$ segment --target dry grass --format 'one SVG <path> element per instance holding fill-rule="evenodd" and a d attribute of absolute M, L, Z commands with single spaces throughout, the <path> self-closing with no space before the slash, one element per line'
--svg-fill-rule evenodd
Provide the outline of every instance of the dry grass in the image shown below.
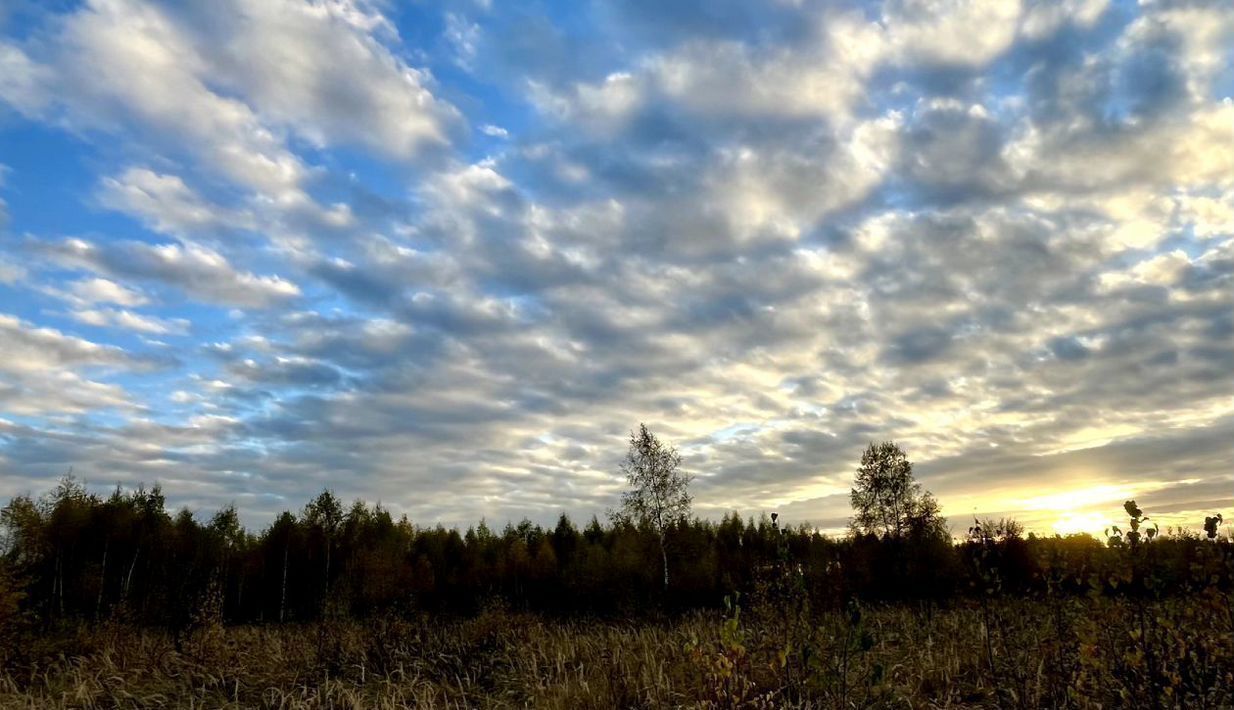
<path fill-rule="evenodd" d="M 1132 602 L 1099 598 L 1050 602 L 1017 600 L 945 609 L 882 607 L 806 617 L 761 607 L 742 618 L 709 613 L 656 623 L 558 622 L 496 610 L 468 620 L 398 619 L 291 626 L 197 628 L 178 646 L 169 635 L 115 624 L 34 641 L 8 661 L 0 682 L 0 708 L 317 708 L 494 707 L 583 708 L 644 707 L 1234 707 L 1234 638 L 1228 594 L 1210 593 L 1141 607 Z"/>

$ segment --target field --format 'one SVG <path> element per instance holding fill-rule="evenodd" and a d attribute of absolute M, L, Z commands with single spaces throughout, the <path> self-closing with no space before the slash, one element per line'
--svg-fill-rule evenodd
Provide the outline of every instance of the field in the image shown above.
<path fill-rule="evenodd" d="M 994 599 L 942 608 L 926 605 L 852 606 L 842 612 L 810 614 L 790 605 L 759 604 L 634 623 L 549 619 L 493 607 L 472 618 L 401 617 L 279 626 L 228 626 L 204 623 L 179 636 L 112 623 L 43 635 L 23 642 L 0 683 L 0 708 L 270 707 L 274 708 L 519 707 L 568 708 L 655 707 L 1156 707 L 1217 708 L 1234 706 L 1234 635 L 1229 594 L 1210 590 L 1185 599 L 1145 602 L 1096 596 L 1049 599 Z"/>
<path fill-rule="evenodd" d="M 946 536 L 940 522 L 835 538 L 776 519 L 682 520 L 667 529 L 670 545 L 649 525 L 620 520 L 578 528 L 564 515 L 548 530 L 527 521 L 495 533 L 482 524 L 466 531 L 418 527 L 357 501 L 347 513 L 325 492 L 298 517 L 287 512 L 258 536 L 242 530 L 232 508 L 203 524 L 187 513 L 168 516 L 158 490 L 99 498 L 68 482 L 39 502 L 19 497 L 0 512 L 9 550 L 0 557 L 0 708 L 834 708 L 1233 708 L 1234 704 L 1234 543 L 1220 532 L 1221 515 L 1206 516 L 1203 531 L 1159 530 L 1130 499 L 1127 529 L 1113 528 L 1104 543 L 1089 536 L 1024 536 L 1015 521 L 977 521 L 961 542 Z"/>

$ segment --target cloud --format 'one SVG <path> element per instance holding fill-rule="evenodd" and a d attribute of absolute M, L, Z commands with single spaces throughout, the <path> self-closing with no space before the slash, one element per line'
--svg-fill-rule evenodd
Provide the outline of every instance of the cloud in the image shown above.
<path fill-rule="evenodd" d="M 4 230 L 8 227 L 9 218 L 7 202 L 0 198 L 0 230 Z M 8 166 L 0 163 L 0 188 L 4 187 L 7 173 L 9 172 Z M 8 277 L 11 281 L 12 277 L 10 273 Z M 0 277 L 0 281 L 4 281 L 4 277 Z"/>
<path fill-rule="evenodd" d="M 59 53 L 49 58 L 61 88 L 58 97 L 65 102 L 69 121 L 110 130 L 135 120 L 153 133 L 186 149 L 222 176 L 280 201 L 303 200 L 300 184 L 308 172 L 304 164 L 262 120 L 247 103 L 215 92 L 207 85 L 203 72 L 209 60 L 197 51 L 186 31 L 162 10 L 147 4 L 120 0 L 95 2 L 64 18 L 55 43 Z M 130 81 L 130 77 L 143 76 L 143 81 Z"/>
<path fill-rule="evenodd" d="M 1022 10 L 1020 0 L 902 0 L 885 4 L 883 17 L 890 51 L 902 62 L 920 61 L 946 65 L 977 66 L 987 63 L 1008 49 L 1016 39 Z M 982 32 L 972 33 L 973 27 L 982 27 Z"/>
<path fill-rule="evenodd" d="M 145 369 L 148 364 L 118 348 L 99 344 L 51 328 L 39 327 L 8 314 L 0 314 L 0 400 L 6 412 L 13 416 L 80 413 L 101 408 L 132 408 L 134 404 L 122 389 L 114 385 L 86 379 L 82 372 L 108 372 Z"/>
<path fill-rule="evenodd" d="M 1071 22 L 1081 26 L 1091 26 L 1099 20 L 1109 7 L 1109 0 L 1064 0 L 1063 2 L 1044 4 L 1027 4 L 1023 9 L 1020 30 L 1022 35 L 1030 41 L 1043 39 L 1058 31 L 1063 24 Z"/>
<path fill-rule="evenodd" d="M 814 49 L 752 47 L 736 40 L 698 40 L 671 51 L 644 59 L 636 73 L 611 73 L 601 82 L 579 83 L 556 95 L 541 87 L 539 103 L 545 113 L 595 127 L 627 121 L 640 106 L 654 105 L 660 96 L 676 102 L 701 120 L 713 121 L 731 117 L 784 116 L 794 118 L 824 117 L 843 122 L 864 95 L 863 82 L 882 58 L 882 38 L 877 27 L 851 15 L 837 15 L 819 23 Z"/>
<path fill-rule="evenodd" d="M 45 67 L 31 60 L 19 47 L 6 43 L 0 43 L 0 98 L 19 111 L 28 115 L 35 115 L 41 112 L 50 99 L 47 90 L 51 77 L 51 72 Z"/>
<path fill-rule="evenodd" d="M 956 199 L 986 198 L 1012 188 L 1016 179 L 1003 155 L 1007 139 L 1007 128 L 999 124 L 982 105 L 966 106 L 956 101 L 936 101 L 916 108 L 908 122 L 901 138 L 900 153 L 903 159 L 897 174 L 900 178 L 915 183 L 915 187 L 928 193 L 927 198 L 944 203 Z"/>
<path fill-rule="evenodd" d="M 611 73 L 601 82 L 580 83 L 558 93 L 535 84 L 538 105 L 548 114 L 600 126 L 627 118 L 641 105 L 654 105 L 660 96 L 680 103 L 702 120 L 713 121 L 724 116 L 802 118 L 820 117 L 841 123 L 869 103 L 870 79 L 880 70 L 977 70 L 1008 52 L 1023 35 L 1038 41 L 1069 23 L 1090 28 L 1105 11 L 1106 0 L 1088 0 L 1060 4 L 1048 10 L 1023 6 L 1019 0 L 893 0 L 883 3 L 876 21 L 866 13 L 829 9 L 799 12 L 792 32 L 774 20 L 775 10 L 767 11 L 772 23 L 762 28 L 772 36 L 783 35 L 783 41 L 762 41 L 730 30 L 698 34 L 710 12 L 691 16 L 691 31 L 682 33 L 682 41 L 671 49 L 641 59 L 635 71 Z M 675 22 L 676 11 L 662 8 L 652 13 L 645 8 L 636 14 L 640 24 Z M 718 13 L 739 18 L 748 12 L 744 9 Z M 983 27 L 975 37 L 970 28 Z"/>
<path fill-rule="evenodd" d="M 99 203 L 106 208 L 137 216 L 155 230 L 164 234 L 187 235 L 213 227 L 236 222 L 238 217 L 228 215 L 223 208 L 208 203 L 198 195 L 178 176 L 157 173 L 147 168 L 133 168 L 126 170 L 118 176 L 103 178 L 98 194 Z"/>
<path fill-rule="evenodd" d="M 454 13 L 447 13 L 445 18 L 446 22 L 445 38 L 454 49 L 456 55 L 455 62 L 465 70 L 470 71 L 477 52 L 477 44 L 480 38 L 480 31 L 479 26 Z"/>
<path fill-rule="evenodd" d="M 149 298 L 140 291 L 104 278 L 90 277 L 77 280 L 69 284 L 67 290 L 62 290 L 52 287 L 45 287 L 44 292 L 79 307 L 87 307 L 102 303 L 106 303 L 131 307 L 149 304 Z"/>
<path fill-rule="evenodd" d="M 293 135 L 321 147 L 340 145 L 361 146 L 382 159 L 404 161 L 447 148 L 462 119 L 457 110 L 427 89 L 432 77 L 402 61 L 376 34 L 388 33 L 392 25 L 378 14 L 353 3 L 235 2 L 224 8 L 211 4 L 164 7 L 136 0 L 97 0 L 55 18 L 25 46 L 0 45 L 0 60 L 6 70 L 0 97 L 29 117 L 57 121 L 80 132 L 103 132 L 124 137 L 132 128 L 164 154 L 203 165 L 211 175 L 252 193 L 258 206 L 325 223 L 344 223 L 348 215 L 336 206 L 320 207 L 308 192 L 315 170 L 288 144 Z M 159 230 L 177 233 L 220 221 L 177 177 L 132 168 L 119 177 L 104 179 L 100 199 L 105 206 L 136 214 Z"/>
<path fill-rule="evenodd" d="M 125 309 L 100 308 L 102 309 L 84 309 L 71 311 L 70 315 L 75 321 L 98 327 L 111 327 L 143 333 L 164 335 L 168 334 L 183 335 L 189 331 L 189 322 L 185 319 L 163 319 L 151 316 L 138 314 Z"/>
<path fill-rule="evenodd" d="M 128 278 L 146 280 L 182 290 L 191 297 L 223 305 L 260 308 L 294 299 L 300 295 L 300 290 L 294 283 L 277 276 L 262 276 L 235 269 L 222 255 L 205 247 L 191 243 L 154 245 L 137 242 L 121 242 L 102 245 L 79 239 L 68 239 L 57 243 L 37 243 L 31 248 L 37 253 L 42 253 L 64 265 L 96 272 L 115 278 Z"/>
<path fill-rule="evenodd" d="M 4 332 L 3 353 L 4 368 L 8 372 L 32 372 L 81 367 L 130 367 L 135 363 L 126 353 L 118 348 L 101 345 L 49 328 L 38 328 L 9 314 L 0 314 L 0 332 Z"/>
<path fill-rule="evenodd" d="M 462 119 L 456 108 L 434 96 L 428 87 L 433 81 L 427 72 L 410 67 L 373 35 L 390 24 L 370 6 L 347 3 L 310 4 L 301 2 L 236 0 L 225 9 L 208 3 L 185 12 L 186 25 L 198 29 L 194 41 L 214 77 L 245 93 L 259 114 L 291 128 L 307 139 L 323 146 L 341 142 L 365 146 L 376 154 L 397 159 L 411 158 L 431 148 L 449 145 L 451 132 Z"/>
<path fill-rule="evenodd" d="M 261 364 L 251 358 L 232 363 L 228 369 L 232 374 L 255 382 L 276 385 L 293 385 L 305 387 L 318 387 L 338 384 L 341 378 L 340 372 L 329 364 L 300 357 L 279 357 Z"/>
<path fill-rule="evenodd" d="M 11 263 L 7 261 L 0 261 L 0 284 L 9 285 L 15 284 L 23 280 L 27 272 L 25 268 L 19 265 Z"/>
<path fill-rule="evenodd" d="M 995 2 L 991 0 L 889 0 L 866 5 L 591 3 L 563 17 L 550 7 L 499 5 L 418 6 L 415 27 L 379 2 L 148 4 L 100 0 L 41 20 L 0 47 L 0 92 L 18 126 L 34 125 L 65 156 L 60 193 L 15 170 L 4 197 L 38 204 L 82 200 L 59 216 L 14 209 L 16 246 L 0 245 L 10 269 L 0 288 L 14 298 L 13 353 L 0 398 L 22 421 L 4 423 L 0 490 L 77 465 L 85 475 L 129 482 L 160 479 L 177 501 L 208 507 L 235 500 L 255 523 L 325 487 L 383 502 L 426 523 L 601 513 L 617 498 L 626 432 L 641 421 L 682 449 L 701 513 L 768 510 L 842 529 L 853 466 L 868 440 L 899 440 L 953 519 L 1000 510 L 1050 531 L 1041 501 L 1075 491 L 1079 516 L 1128 491 L 1180 516 L 1229 481 L 1219 442 L 1229 431 L 1234 328 L 1234 139 L 1227 70 L 1233 13 L 1220 3 Z"/>

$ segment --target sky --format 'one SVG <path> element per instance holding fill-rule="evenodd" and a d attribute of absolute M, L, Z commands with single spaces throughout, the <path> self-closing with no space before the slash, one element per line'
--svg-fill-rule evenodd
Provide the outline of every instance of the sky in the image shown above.
<path fill-rule="evenodd" d="M 0 496 L 45 492 L 68 469 L 95 489 L 161 482 L 170 503 L 206 514 L 232 502 L 254 529 L 329 487 L 343 498 L 376 501 L 422 525 L 599 515 L 618 504 L 628 434 L 642 422 L 681 451 L 699 516 L 769 512 L 835 530 L 845 526 L 852 473 L 869 441 L 897 440 L 959 531 L 976 515 L 1012 515 L 1038 532 L 1102 531 L 1130 497 L 1165 527 L 1234 507 L 1234 6 L 1227 0 L 934 0 L 836 1 L 662 0 L 462 1 L 271 0 L 0 0 Z"/>

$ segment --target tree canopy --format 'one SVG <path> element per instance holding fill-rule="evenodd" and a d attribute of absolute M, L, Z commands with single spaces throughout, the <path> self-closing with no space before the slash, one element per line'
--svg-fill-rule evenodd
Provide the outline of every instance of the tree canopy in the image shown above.
<path fill-rule="evenodd" d="M 904 451 L 893 441 L 870 443 L 862 455 L 850 496 L 854 514 L 851 525 L 857 532 L 898 539 L 910 534 L 921 536 L 946 535 L 946 523 L 933 496 L 914 479 L 911 462 Z"/>
<path fill-rule="evenodd" d="M 631 432 L 628 452 L 621 468 L 630 487 L 622 496 L 622 515 L 654 531 L 660 547 L 664 589 L 668 588 L 669 576 L 666 546 L 666 536 L 671 527 L 687 519 L 690 513 L 691 495 L 687 489 L 692 477 L 680 471 L 681 457 L 673 446 L 664 443 L 649 430 L 645 424 L 640 424 L 638 432 Z"/>
<path fill-rule="evenodd" d="M 1147 515 L 1129 500 L 1130 531 L 1104 542 L 1089 536 L 1026 537 L 1015 520 L 978 521 L 959 544 L 948 536 L 934 499 L 914 481 L 907 457 L 894 443 L 868 447 L 854 484 L 854 535 L 832 537 L 780 517 L 701 519 L 690 514 L 689 480 L 674 449 L 642 426 L 632 436 L 623 468 L 631 487 L 622 497 L 623 509 L 606 525 L 595 517 L 578 525 L 563 512 L 548 528 L 526 520 L 492 528 L 483 521 L 465 530 L 420 525 L 359 500 L 346 507 L 328 490 L 297 512 L 285 511 L 259 532 L 244 529 L 233 506 L 209 516 L 169 510 L 159 487 L 95 494 L 68 477 L 43 497 L 18 496 L 0 511 L 0 614 L 54 623 L 117 617 L 182 631 L 210 615 L 231 622 L 303 621 L 329 615 L 363 616 L 391 612 L 473 612 L 492 603 L 552 613 L 636 614 L 645 609 L 683 609 L 718 605 L 728 595 L 776 587 L 776 575 L 793 574 L 793 585 L 815 608 L 839 607 L 851 600 L 942 599 L 986 588 L 993 574 L 1002 593 L 1043 593 L 1050 590 L 1123 594 L 1129 586 L 1117 583 L 1133 556 L 1140 570 L 1151 561 L 1151 577 L 1165 589 L 1183 589 L 1193 582 L 1234 587 L 1234 551 L 1221 526 L 1225 519 L 1217 512 L 1204 519 L 1204 535 L 1179 531 L 1132 537 Z"/>

